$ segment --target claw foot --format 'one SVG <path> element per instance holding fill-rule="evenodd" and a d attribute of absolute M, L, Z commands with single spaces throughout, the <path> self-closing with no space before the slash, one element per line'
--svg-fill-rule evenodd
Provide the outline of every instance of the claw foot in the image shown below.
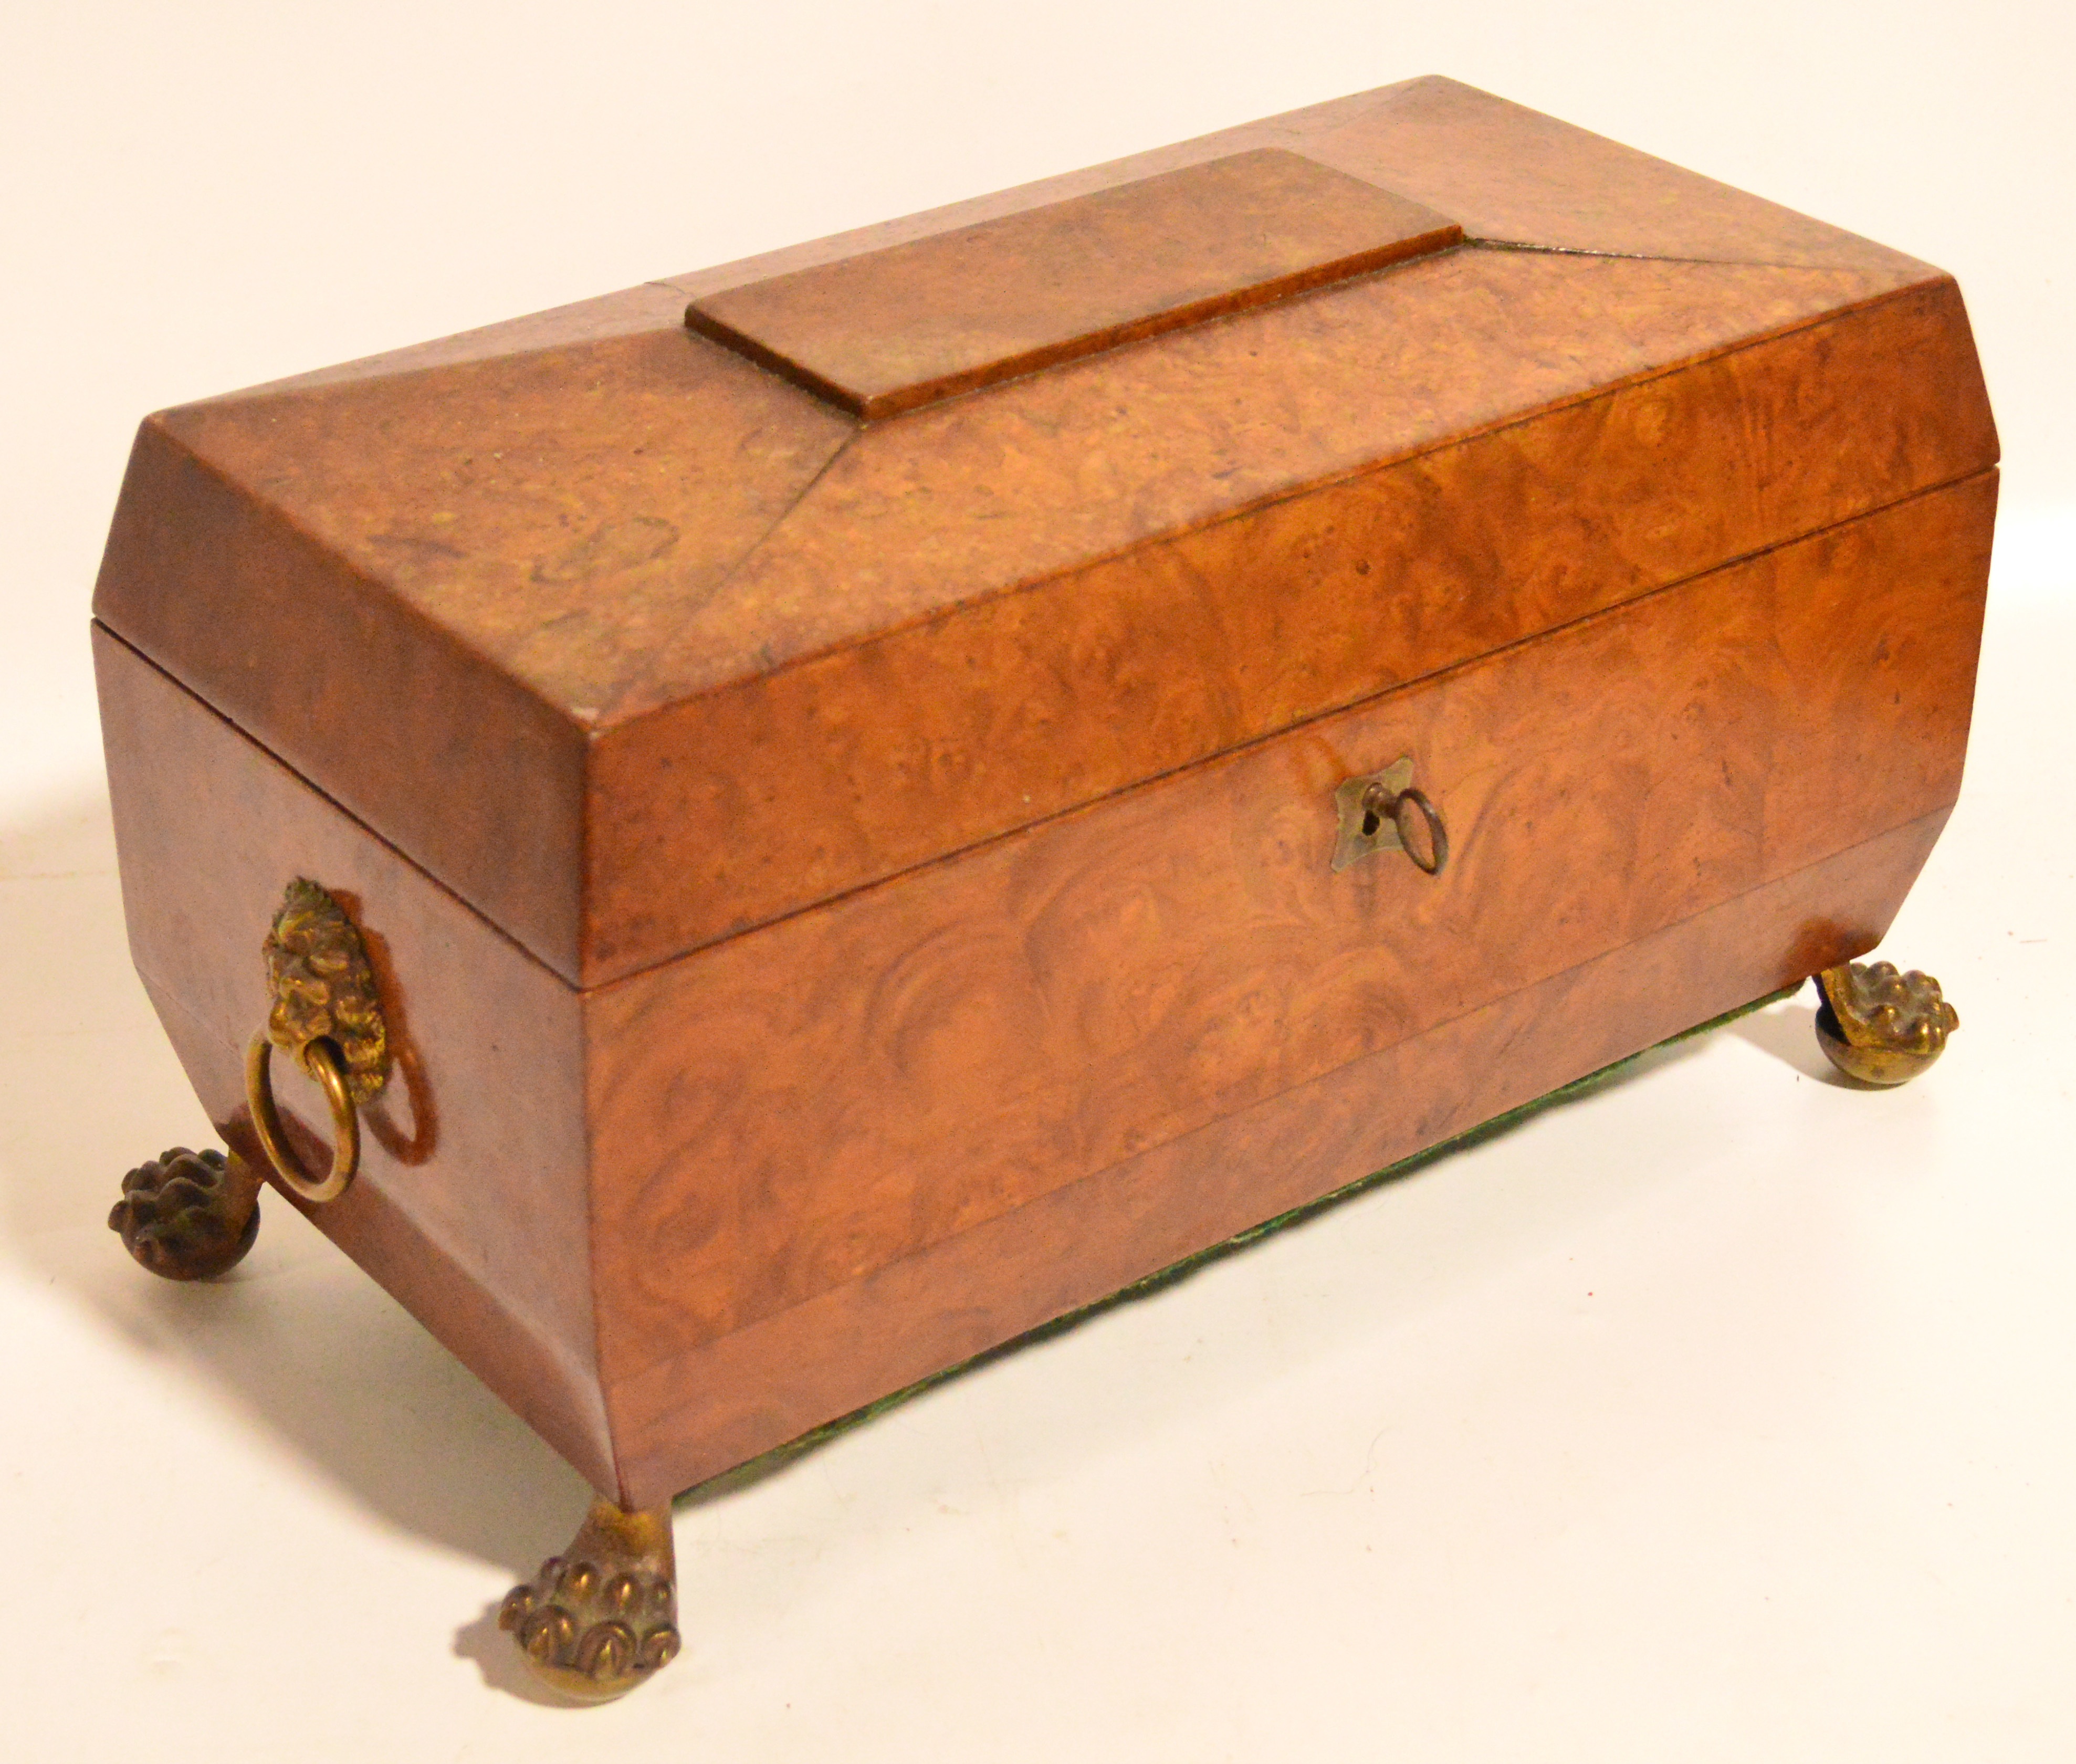
<path fill-rule="evenodd" d="M 1883 961 L 1870 965 L 1848 963 L 1825 970 L 1816 977 L 1821 1000 L 1816 1023 L 1818 1042 L 1836 1067 L 1847 1075 L 1867 1084 L 1894 1087 L 1920 1074 L 1937 1060 L 1960 1021 L 1954 1007 L 1944 1000 L 1937 980 L 1916 970 L 1900 973 L 1893 965 Z"/>
<path fill-rule="evenodd" d="M 259 1178 L 236 1154 L 173 1148 L 127 1173 L 108 1222 L 135 1260 L 151 1272 L 168 1278 L 184 1280 L 212 1278 L 233 1268 L 252 1246 L 259 1225 Z"/>
<path fill-rule="evenodd" d="M 499 1613 L 500 1628 L 512 1633 L 536 1675 L 567 1695 L 596 1702 L 620 1696 L 645 1681 L 676 1656 L 681 1645 L 675 1624 L 675 1556 L 670 1509 L 627 1512 L 600 1498 L 564 1554 L 545 1561 L 534 1581 L 513 1588 Z"/>

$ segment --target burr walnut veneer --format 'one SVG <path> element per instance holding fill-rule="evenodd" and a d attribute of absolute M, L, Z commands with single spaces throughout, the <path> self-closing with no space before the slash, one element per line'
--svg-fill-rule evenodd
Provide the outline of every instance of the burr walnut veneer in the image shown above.
<path fill-rule="evenodd" d="M 654 1507 L 681 1488 L 1658 1040 L 1869 949 L 1887 927 L 1958 791 L 1995 504 L 1996 444 L 1958 289 L 1927 265 L 1445 80 L 1420 80 L 832 240 L 152 417 L 139 435 L 98 591 L 96 647 L 133 951 L 188 1073 L 235 1152 L 256 1160 L 245 1048 L 270 1006 L 260 944 L 290 881 L 320 882 L 360 932 L 386 1015 L 394 1076 L 362 1110 L 359 1173 L 316 1220 L 623 1508 Z M 329 1135 L 324 1098 L 283 1069 L 287 1138 L 317 1165 Z M 1343 797 L 1389 849 L 1339 868 Z"/>

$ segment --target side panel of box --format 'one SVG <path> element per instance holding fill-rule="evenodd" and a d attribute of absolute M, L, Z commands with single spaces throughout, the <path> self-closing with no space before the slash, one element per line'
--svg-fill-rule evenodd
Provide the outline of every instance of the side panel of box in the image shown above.
<path fill-rule="evenodd" d="M 1959 788 L 1995 486 L 1986 474 L 1588 619 L 1340 714 L 589 994 L 601 1364 L 629 1488 L 644 1496 L 733 1463 L 920 1375 L 917 1343 L 938 1340 L 942 1364 L 1692 1023 L 1868 945 L 1886 924 Z M 1434 882 L 1393 856 L 1332 872 L 1335 786 L 1405 755 L 1449 823 L 1456 854 Z M 1215 1147 L 1223 1123 L 1251 1123 L 1213 1161 L 1291 1140 L 1284 1110 L 1364 1073 L 1446 1099 L 1397 1138 L 1361 1133 L 1306 1139 L 1222 1187 L 1163 1148 Z M 1511 1049 L 1503 1076 L 1479 1059 L 1488 1035 Z M 1119 1209 L 1152 1222 L 1119 1239 Z"/>
<path fill-rule="evenodd" d="M 96 627 L 95 658 L 131 953 L 204 1108 L 230 1144 L 256 1159 L 243 1090 L 242 1052 L 268 1010 L 261 945 L 289 880 L 306 875 L 330 888 L 363 930 L 398 1058 L 387 1091 L 363 1111 L 363 1169 L 346 1195 L 310 1217 L 494 1390 L 602 1488 L 616 1480 L 596 1370 L 583 1115 L 583 1024 L 575 993 L 122 641 Z M 280 1100 L 308 1162 L 323 1167 L 322 1095 L 277 1061 Z"/>

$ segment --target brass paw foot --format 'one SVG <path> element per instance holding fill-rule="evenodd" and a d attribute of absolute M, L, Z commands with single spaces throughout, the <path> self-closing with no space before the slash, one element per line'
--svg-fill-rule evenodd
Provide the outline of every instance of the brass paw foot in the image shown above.
<path fill-rule="evenodd" d="M 1937 980 L 1916 970 L 1900 973 L 1894 965 L 1884 961 L 1870 965 L 1848 962 L 1817 974 L 1821 1002 L 1816 1019 L 1817 1040 L 1837 1069 L 1865 1083 L 1888 1087 L 1904 1084 L 1928 1069 L 1944 1050 L 1948 1037 L 1960 1024 L 1957 1011 L 1944 1000 Z"/>
<path fill-rule="evenodd" d="M 153 1273 L 178 1280 L 206 1279 L 225 1273 L 243 1257 L 255 1240 L 259 1223 L 259 1177 L 236 1154 L 173 1148 L 127 1173 L 108 1221 L 135 1260 Z"/>
<path fill-rule="evenodd" d="M 564 1554 L 545 1561 L 534 1579 L 509 1593 L 499 1613 L 500 1628 L 512 1633 L 535 1675 L 565 1693 L 588 1700 L 606 1700 L 636 1687 L 675 1658 L 681 1645 L 675 1624 L 675 1555 L 670 1509 L 629 1512 L 600 1498 Z"/>

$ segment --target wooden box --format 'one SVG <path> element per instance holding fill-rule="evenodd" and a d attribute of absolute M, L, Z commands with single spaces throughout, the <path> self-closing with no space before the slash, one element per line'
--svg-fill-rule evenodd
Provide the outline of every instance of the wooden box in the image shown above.
<path fill-rule="evenodd" d="M 1881 936 L 1956 799 L 1970 709 L 1995 492 L 1995 438 L 1958 290 L 1928 265 L 1448 81 L 1426 79 L 1336 102 L 1019 190 L 151 417 L 138 436 L 94 603 L 108 756 L 134 956 L 190 1078 L 232 1148 L 255 1164 L 247 1048 L 271 1008 L 262 940 L 292 880 L 322 882 L 363 934 L 394 1055 L 389 1084 L 362 1107 L 359 1172 L 316 1222 L 623 1509 L 635 1509 L 1667 1036 L 1868 950 Z M 331 1132 L 320 1093 L 283 1076 L 289 1139 L 315 1165 Z"/>

